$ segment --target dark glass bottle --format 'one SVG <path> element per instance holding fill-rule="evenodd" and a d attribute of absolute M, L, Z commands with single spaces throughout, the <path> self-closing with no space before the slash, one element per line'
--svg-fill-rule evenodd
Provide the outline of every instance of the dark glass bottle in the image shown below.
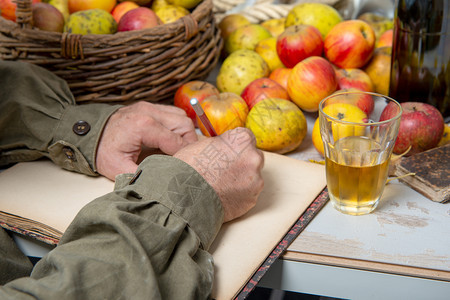
<path fill-rule="evenodd" d="M 400 102 L 412 101 L 428 103 L 438 108 L 445 118 L 450 116 L 450 21 L 449 6 L 450 0 L 397 0 L 394 21 L 394 36 L 392 52 L 391 74 L 389 95 Z"/>

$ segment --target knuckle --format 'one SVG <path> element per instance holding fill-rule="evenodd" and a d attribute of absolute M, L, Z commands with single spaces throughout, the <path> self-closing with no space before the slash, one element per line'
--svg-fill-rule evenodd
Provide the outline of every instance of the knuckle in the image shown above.
<path fill-rule="evenodd" d="M 174 106 L 173 107 L 174 111 L 177 111 L 184 116 L 187 117 L 187 114 L 185 110 L 181 108 Z"/>
<path fill-rule="evenodd" d="M 187 117 L 187 115 L 183 116 L 180 122 L 180 123 L 183 128 L 188 128 L 194 130 L 195 130 L 194 125 L 191 119 Z"/>
<path fill-rule="evenodd" d="M 238 130 L 239 134 L 240 134 L 244 137 L 247 138 L 251 138 L 253 137 L 253 133 L 248 128 L 242 127 L 240 127 L 235 130 Z"/>
<path fill-rule="evenodd" d="M 133 104 L 138 110 L 141 110 L 149 106 L 149 103 L 144 101 L 140 101 Z"/>
<path fill-rule="evenodd" d="M 251 167 L 255 169 L 256 170 L 260 170 L 264 164 L 264 157 L 261 152 L 262 151 L 258 151 L 258 149 L 255 149 L 249 157 L 248 161 Z"/>
<path fill-rule="evenodd" d="M 142 128 L 147 128 L 155 125 L 156 121 L 153 118 L 143 114 L 136 114 L 133 118 L 135 121 L 137 126 L 141 127 Z"/>

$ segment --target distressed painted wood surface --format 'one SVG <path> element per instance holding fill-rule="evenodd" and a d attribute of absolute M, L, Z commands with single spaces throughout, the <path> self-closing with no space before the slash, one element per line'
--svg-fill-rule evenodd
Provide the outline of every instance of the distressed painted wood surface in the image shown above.
<path fill-rule="evenodd" d="M 373 269 L 396 273 L 396 272 L 427 277 L 433 277 L 450 280 L 450 205 L 434 202 L 395 180 L 387 185 L 379 206 L 373 213 L 363 216 L 352 216 L 343 214 L 334 209 L 329 202 L 297 239 L 293 241 L 283 258 L 287 259 L 314 261 L 326 264 L 346 265 L 351 267 Z"/>
<path fill-rule="evenodd" d="M 373 213 L 363 216 L 352 216 L 343 214 L 334 209 L 330 201 L 311 222 L 301 234 L 291 244 L 282 258 L 301 261 L 340 266 L 439 279 L 450 281 L 450 203 L 444 204 L 433 202 L 397 180 L 393 180 L 387 185 L 379 206 Z M 311 131 L 318 113 L 305 113 L 308 125 L 308 132 L 305 139 L 297 150 L 286 155 L 301 160 L 323 160 L 311 143 Z"/>

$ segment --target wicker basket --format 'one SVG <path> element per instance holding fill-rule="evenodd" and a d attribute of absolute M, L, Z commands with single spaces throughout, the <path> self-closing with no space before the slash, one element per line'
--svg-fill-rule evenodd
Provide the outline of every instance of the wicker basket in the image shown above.
<path fill-rule="evenodd" d="M 172 99 L 177 88 L 183 83 L 197 79 L 204 79 L 217 64 L 223 42 L 214 18 L 212 0 L 205 0 L 194 9 L 191 14 L 171 23 L 144 30 L 124 32 L 108 35 L 79 35 L 64 33 L 45 32 L 31 27 L 31 0 L 17 0 L 16 23 L 0 17 L 0 60 L 19 60 L 42 66 L 63 78 L 68 82 L 77 102 L 122 102 L 140 100 L 155 102 Z"/>

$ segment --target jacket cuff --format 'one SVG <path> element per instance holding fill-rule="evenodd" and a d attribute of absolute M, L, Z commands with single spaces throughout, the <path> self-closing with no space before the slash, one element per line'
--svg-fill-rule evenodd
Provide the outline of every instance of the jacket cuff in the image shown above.
<path fill-rule="evenodd" d="M 220 229 L 223 222 L 224 213 L 220 199 L 213 188 L 207 182 L 197 171 L 185 162 L 173 157 L 164 155 L 153 155 L 146 158 L 139 166 L 137 171 L 132 179 L 127 182 L 128 186 L 141 195 L 149 200 L 155 200 L 169 208 L 174 213 L 184 219 L 191 229 L 199 236 L 201 245 L 203 249 L 208 250 Z M 116 178 L 116 187 L 124 186 L 120 179 L 130 178 L 127 176 Z"/>
<path fill-rule="evenodd" d="M 89 105 L 70 105 L 66 107 L 55 131 L 52 142 L 48 149 L 50 158 L 58 165 L 65 169 L 82 173 L 89 175 L 97 175 L 95 162 L 97 147 L 104 127 L 110 115 L 123 105 L 95 104 Z"/>

